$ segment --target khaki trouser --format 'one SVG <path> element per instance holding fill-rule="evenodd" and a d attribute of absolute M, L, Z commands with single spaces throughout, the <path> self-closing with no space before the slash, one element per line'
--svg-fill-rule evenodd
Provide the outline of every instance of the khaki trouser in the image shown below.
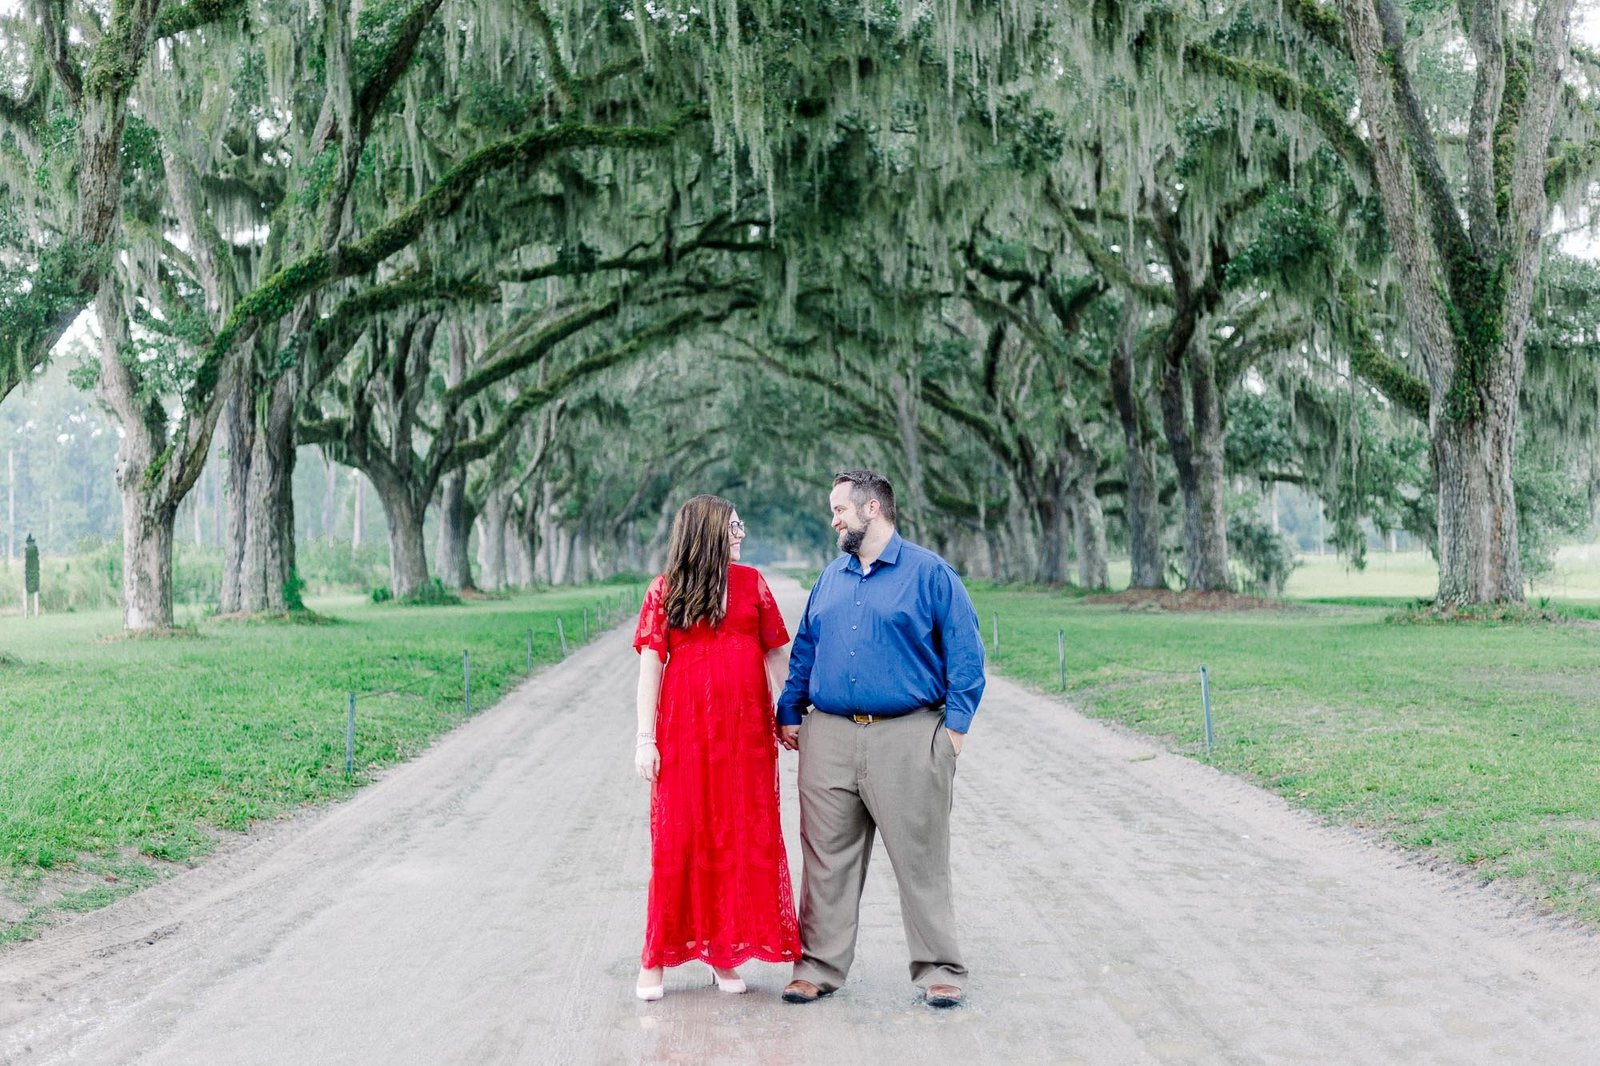
<path fill-rule="evenodd" d="M 841 986 L 853 960 L 858 929 L 859 903 L 876 832 L 881 833 L 899 886 L 912 981 L 923 988 L 936 984 L 962 985 L 967 972 L 961 962 L 955 934 L 949 858 L 949 823 L 957 755 L 943 727 L 942 710 L 927 710 L 864 725 L 816 710 L 806 716 L 799 735 L 799 790 L 804 880 L 800 916 L 802 955 L 793 975 L 828 992 Z"/>

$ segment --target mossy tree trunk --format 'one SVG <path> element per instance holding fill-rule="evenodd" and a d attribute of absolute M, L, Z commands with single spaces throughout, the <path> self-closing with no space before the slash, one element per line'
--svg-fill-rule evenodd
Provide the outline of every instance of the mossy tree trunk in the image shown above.
<path fill-rule="evenodd" d="M 424 536 L 425 501 L 417 500 L 408 486 L 382 472 L 372 479 L 386 515 L 390 552 L 390 589 L 396 599 L 414 598 L 429 584 L 429 577 Z"/>
<path fill-rule="evenodd" d="M 1162 521 L 1156 460 L 1156 433 L 1149 423 L 1136 379 L 1135 333 L 1131 310 L 1124 334 L 1112 355 L 1109 370 L 1110 388 L 1124 442 L 1125 518 L 1128 530 L 1131 569 L 1130 587 L 1137 589 L 1160 589 L 1166 587 L 1164 554 L 1161 545 Z"/>
<path fill-rule="evenodd" d="M 507 556 L 508 525 L 511 515 L 513 499 L 510 493 L 491 489 L 478 516 L 479 543 L 480 583 L 484 589 L 492 591 L 500 590 L 508 585 Z"/>
<path fill-rule="evenodd" d="M 1225 591 L 1231 587 L 1226 530 L 1222 411 L 1214 364 L 1201 327 L 1202 318 L 1218 301 L 1218 277 L 1225 264 L 1214 249 L 1208 274 L 1197 281 L 1190 266 L 1190 255 L 1180 233 L 1178 210 L 1159 200 L 1152 206 L 1152 216 L 1172 279 L 1173 313 L 1161 342 L 1161 359 L 1157 391 L 1164 435 L 1176 473 L 1183 507 L 1183 539 L 1186 588 L 1203 591 Z"/>
<path fill-rule="evenodd" d="M 248 387 L 241 381 L 233 389 L 225 406 L 222 432 L 227 445 L 223 499 L 222 574 L 219 597 L 219 611 L 224 614 L 234 614 L 243 611 L 244 548 L 247 537 L 246 486 L 248 482 L 256 428 Z"/>
<path fill-rule="evenodd" d="M 296 577 L 293 482 L 296 459 L 295 412 L 300 374 L 291 366 L 272 382 L 265 398 L 264 410 L 251 440 L 248 477 L 244 487 L 245 536 L 240 561 L 240 600 L 236 610 L 248 613 L 279 613 L 302 606 L 292 584 Z"/>
<path fill-rule="evenodd" d="M 1068 549 L 1071 525 L 1067 503 L 1057 492 L 1045 492 L 1040 494 L 1034 505 L 1040 532 L 1040 542 L 1034 579 L 1042 584 L 1061 585 L 1067 583 L 1068 565 Z"/>
<path fill-rule="evenodd" d="M 466 472 L 459 470 L 444 475 L 441 485 L 437 553 L 436 562 L 440 579 L 448 589 L 476 591 L 469 555 L 469 540 L 477 514 L 468 504 L 466 490 Z"/>
<path fill-rule="evenodd" d="M 1084 589 L 1108 589 L 1110 584 L 1104 512 L 1096 488 L 1098 463 L 1078 453 L 1066 493 L 1066 503 L 1074 535 L 1078 566 L 1078 583 Z"/>
<path fill-rule="evenodd" d="M 443 460 L 452 442 L 449 438 L 433 440 L 429 461 L 418 460 L 415 450 L 420 405 L 425 397 L 435 336 L 441 317 L 435 312 L 403 320 L 374 338 L 375 365 L 383 369 L 350 394 L 351 411 L 346 419 L 302 423 L 300 430 L 301 440 L 322 445 L 327 455 L 366 474 L 380 498 L 387 522 L 391 552 L 391 592 L 398 598 L 414 597 L 427 583 L 429 575 L 422 533 L 424 516 L 444 470 Z"/>
<path fill-rule="evenodd" d="M 475 590 L 469 555 L 469 541 L 477 510 L 468 499 L 468 472 L 464 467 L 446 472 L 442 479 L 441 486 L 436 566 L 438 574 L 445 587 L 458 590 Z M 444 369 L 446 389 L 458 386 L 467 374 L 470 340 L 464 323 L 456 320 L 450 326 L 449 355 Z"/>
<path fill-rule="evenodd" d="M 100 333 L 99 396 L 115 413 L 124 430 L 117 457 L 116 479 L 122 498 L 124 566 L 123 577 L 124 628 L 130 631 L 169 629 L 173 624 L 172 579 L 173 529 L 179 504 L 200 476 L 223 403 L 215 392 L 206 406 L 193 405 L 173 423 L 165 406 L 142 391 L 133 368 L 137 365 L 119 280 L 114 274 L 105 280 L 96 302 Z"/>
<path fill-rule="evenodd" d="M 1339 0 L 1344 45 L 1353 59 L 1364 121 L 1371 132 L 1372 168 L 1429 392 L 1428 421 L 1438 507 L 1439 604 L 1444 607 L 1525 602 L 1512 471 L 1525 357 L 1526 329 L 1547 225 L 1551 135 L 1569 53 L 1572 0 L 1544 0 L 1536 5 L 1526 39 L 1507 38 L 1514 23 L 1510 4 L 1495 0 L 1460 5 L 1460 18 L 1477 69 L 1465 147 L 1465 181 L 1446 175 L 1439 143 L 1407 64 L 1413 51 L 1403 11 L 1391 0 Z"/>

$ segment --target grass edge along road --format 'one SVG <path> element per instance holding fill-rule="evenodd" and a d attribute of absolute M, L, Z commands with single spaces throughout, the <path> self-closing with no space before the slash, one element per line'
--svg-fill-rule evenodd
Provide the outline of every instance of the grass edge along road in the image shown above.
<path fill-rule="evenodd" d="M 0 619 L 0 944 L 30 938 L 64 912 L 95 909 L 197 860 L 229 833 L 348 795 L 385 768 L 409 759 L 466 718 L 464 652 L 469 652 L 472 711 L 487 709 L 534 668 L 562 659 L 561 630 L 572 648 L 607 625 L 628 622 L 637 608 L 640 586 L 631 583 L 552 589 L 431 608 L 373 604 L 354 596 L 314 603 L 324 624 L 208 619 L 161 639 L 122 639 L 118 611 Z M 354 774 L 345 776 L 346 713 L 349 692 L 358 695 Z"/>
<path fill-rule="evenodd" d="M 1313 605 L 1218 613 L 1173 613 L 1091 604 L 1061 592 L 977 587 L 972 590 L 995 670 L 1047 693 L 1059 693 L 1058 631 L 1065 631 L 1066 697 L 1089 714 L 1147 733 L 1172 750 L 1252 781 L 1335 823 L 1358 827 L 1415 850 L 1448 859 L 1560 912 L 1600 925 L 1600 683 L 1600 626 L 1568 624 L 1403 624 L 1390 608 Z M 1205 755 L 1199 668 L 1209 671 L 1216 747 Z M 995 616 L 999 619 L 998 655 L 993 644 Z"/>

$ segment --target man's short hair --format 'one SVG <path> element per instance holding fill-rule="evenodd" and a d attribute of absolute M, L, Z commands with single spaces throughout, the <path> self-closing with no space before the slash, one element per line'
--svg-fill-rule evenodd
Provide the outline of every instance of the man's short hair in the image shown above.
<path fill-rule="evenodd" d="M 833 486 L 849 483 L 852 487 L 850 497 L 853 503 L 859 508 L 871 499 L 879 500 L 882 516 L 892 525 L 896 523 L 896 508 L 893 487 L 886 477 L 879 473 L 869 470 L 853 470 L 841 472 L 835 476 Z"/>

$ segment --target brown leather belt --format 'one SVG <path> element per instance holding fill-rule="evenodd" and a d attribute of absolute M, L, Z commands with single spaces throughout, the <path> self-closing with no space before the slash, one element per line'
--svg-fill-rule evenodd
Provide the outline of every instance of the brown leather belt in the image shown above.
<path fill-rule="evenodd" d="M 927 711 L 942 710 L 944 705 L 925 705 L 913 708 L 907 711 L 889 715 L 854 714 L 846 716 L 853 722 L 860 725 L 866 725 L 898 719 L 909 715 Z"/>

